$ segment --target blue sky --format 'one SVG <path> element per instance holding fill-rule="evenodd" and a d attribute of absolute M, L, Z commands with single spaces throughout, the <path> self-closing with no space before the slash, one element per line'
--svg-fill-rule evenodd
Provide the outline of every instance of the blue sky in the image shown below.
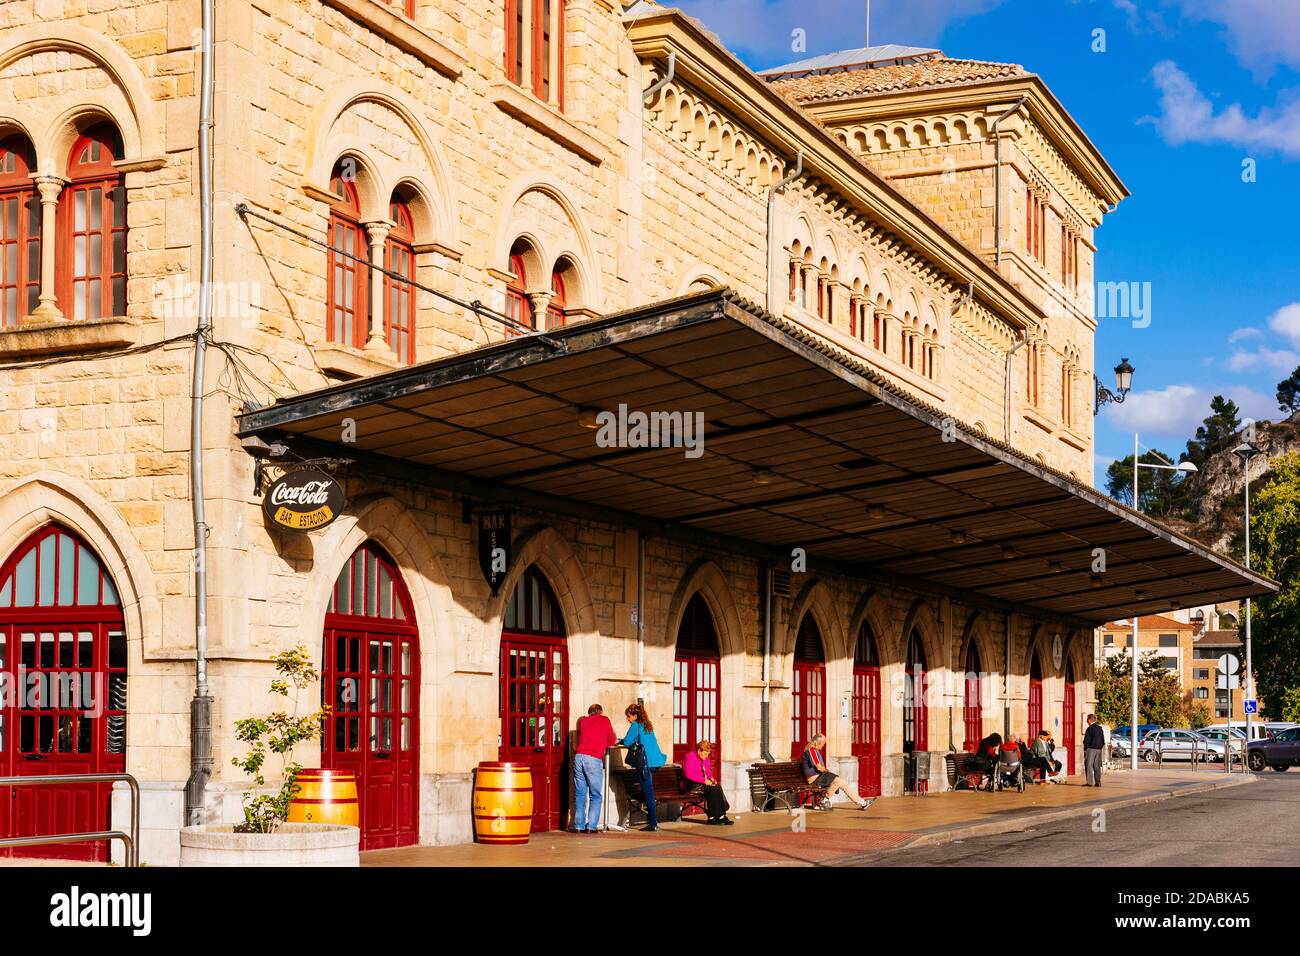
<path fill-rule="evenodd" d="M 1096 426 L 1097 480 L 1103 482 L 1106 463 L 1131 451 L 1133 431 L 1140 432 L 1143 445 L 1176 454 L 1208 411 L 1212 394 L 1228 394 L 1251 418 L 1277 420 L 1275 385 L 1300 363 L 1300 89 L 1300 0 L 872 0 L 872 42 L 936 46 L 950 56 L 1019 63 L 1041 76 L 1110 162 L 1132 193 L 1098 230 L 1097 280 L 1150 283 L 1150 326 L 1136 329 L 1129 319 L 1101 319 L 1096 342 L 1096 363 L 1106 384 L 1113 384 L 1112 367 L 1125 355 L 1138 370 L 1126 404 L 1104 408 Z M 865 0 L 679 0 L 755 69 L 862 44 Z M 807 54 L 791 51 L 794 29 L 806 30 Z M 1105 30 L 1105 52 L 1093 52 L 1095 30 Z M 1248 159 L 1256 181 L 1243 181 Z"/>

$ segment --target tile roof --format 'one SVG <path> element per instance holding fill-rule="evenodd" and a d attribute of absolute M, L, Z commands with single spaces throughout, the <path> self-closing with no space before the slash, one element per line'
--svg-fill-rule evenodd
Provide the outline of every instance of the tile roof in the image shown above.
<path fill-rule="evenodd" d="M 788 99 L 800 105 L 870 95 L 879 95 L 916 90 L 974 84 L 1011 77 L 1027 77 L 1032 75 L 1020 65 L 941 57 L 914 63 L 814 74 L 802 77 L 772 80 L 773 87 Z"/>
<path fill-rule="evenodd" d="M 935 48 L 906 46 L 897 44 L 883 44 L 869 47 L 837 51 L 779 66 L 757 71 L 760 76 L 773 79 L 795 74 L 804 74 L 862 67 L 869 63 L 886 63 L 920 57 L 925 58 L 942 57 L 942 52 Z"/>
<path fill-rule="evenodd" d="M 1141 615 L 1139 622 L 1139 631 L 1158 629 L 1182 629 L 1189 630 L 1193 628 L 1192 624 L 1183 622 L 1161 615 Z M 1105 624 L 1103 629 L 1110 630 L 1132 630 L 1132 618 L 1127 618 Z"/>
<path fill-rule="evenodd" d="M 1199 646 L 1223 647 L 1238 647 L 1244 642 L 1238 630 L 1215 630 L 1206 632 L 1194 641 Z"/>

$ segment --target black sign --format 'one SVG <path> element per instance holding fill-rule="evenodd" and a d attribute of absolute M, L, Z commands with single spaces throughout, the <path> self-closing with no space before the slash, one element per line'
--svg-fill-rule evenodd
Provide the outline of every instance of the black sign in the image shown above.
<path fill-rule="evenodd" d="M 510 512 L 505 510 L 478 512 L 478 542 L 480 569 L 494 596 L 507 573 L 510 563 L 511 532 L 510 527 Z"/>
<path fill-rule="evenodd" d="M 314 469 L 302 469 L 286 473 L 269 487 L 263 499 L 263 511 L 268 520 L 278 527 L 295 531 L 310 531 L 322 528 L 333 522 L 344 511 L 346 500 L 342 488 L 334 478 Z"/>

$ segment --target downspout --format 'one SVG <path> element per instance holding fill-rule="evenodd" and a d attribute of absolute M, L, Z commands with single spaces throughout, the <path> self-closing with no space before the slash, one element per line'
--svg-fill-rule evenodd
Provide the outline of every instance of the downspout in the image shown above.
<path fill-rule="evenodd" d="M 664 76 L 643 91 L 643 103 L 648 106 L 655 96 L 675 78 L 675 51 L 668 53 L 666 71 Z"/>
<path fill-rule="evenodd" d="M 644 632 L 645 610 L 644 537 L 642 533 L 638 531 L 637 538 L 637 610 L 636 633 L 637 637 L 636 654 L 636 669 L 638 681 L 638 702 L 642 701 L 643 695 L 641 686 L 644 676 Z"/>
<path fill-rule="evenodd" d="M 1027 93 L 1017 103 L 995 119 L 992 125 L 992 133 L 995 144 L 995 267 L 1000 266 L 1001 254 L 1001 185 L 1002 181 L 1001 172 L 1001 141 L 998 131 L 1001 122 L 1021 108 L 1028 98 Z"/>
<path fill-rule="evenodd" d="M 770 187 L 768 196 L 766 222 L 767 281 L 768 311 L 773 314 L 777 314 L 777 297 L 772 278 L 772 263 L 773 253 L 772 240 L 775 197 L 803 173 L 804 155 L 802 149 L 797 152 L 795 169 Z"/>
<path fill-rule="evenodd" d="M 1006 612 L 1005 643 L 1004 688 L 1003 696 L 1004 700 L 1004 738 L 1010 735 L 1011 730 L 1010 697 L 1011 657 L 1012 637 L 1013 625 L 1011 612 Z"/>
<path fill-rule="evenodd" d="M 770 667 L 772 624 L 772 607 L 773 571 L 769 565 L 764 570 L 764 621 L 762 671 L 762 688 L 760 738 L 761 755 L 764 761 L 771 763 L 775 760 L 770 751 Z"/>
<path fill-rule="evenodd" d="M 213 87 L 213 0 L 201 0 L 200 111 L 198 132 L 200 203 L 200 277 L 197 326 L 195 337 L 191 402 L 190 470 L 194 541 L 196 672 L 195 694 L 191 702 L 190 741 L 191 752 L 190 775 L 185 788 L 184 823 L 191 826 L 202 824 L 206 786 L 212 771 L 212 698 L 209 694 L 207 674 L 207 630 L 206 521 L 203 476 L 203 409 L 206 350 L 212 327 L 210 308 L 213 250 L 212 175 L 211 139 Z"/>
<path fill-rule="evenodd" d="M 953 672 L 952 644 L 953 640 L 952 613 L 952 603 L 949 597 L 945 596 L 940 599 L 941 611 L 945 640 L 945 651 L 950 684 L 948 696 L 948 748 L 950 752 L 955 752 L 954 739 L 954 721 L 953 712 L 955 708 L 954 704 L 956 699 L 955 688 L 959 686 L 957 682 L 952 680 Z M 963 681 L 961 686 L 964 686 L 964 665 L 963 668 Z"/>

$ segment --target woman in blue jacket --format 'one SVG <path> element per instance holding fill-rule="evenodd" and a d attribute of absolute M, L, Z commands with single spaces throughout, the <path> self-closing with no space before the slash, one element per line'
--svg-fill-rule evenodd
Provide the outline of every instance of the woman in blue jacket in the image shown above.
<path fill-rule="evenodd" d="M 656 805 L 653 784 L 653 771 L 666 763 L 666 759 L 656 739 L 652 723 L 643 706 L 637 702 L 626 708 L 625 715 L 630 724 L 627 732 L 620 742 L 630 750 L 639 743 L 643 749 L 644 759 L 638 770 L 640 781 L 645 798 L 645 803 L 648 820 L 647 831 L 658 831 Z"/>

